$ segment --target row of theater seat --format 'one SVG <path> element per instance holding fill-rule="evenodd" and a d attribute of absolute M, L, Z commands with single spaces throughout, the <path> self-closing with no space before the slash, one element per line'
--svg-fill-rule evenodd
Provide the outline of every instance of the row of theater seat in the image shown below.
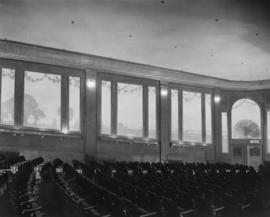
<path fill-rule="evenodd" d="M 131 182 L 126 182 L 105 174 L 97 167 L 94 169 L 94 173 L 89 171 L 89 169 L 83 164 L 77 161 L 73 161 L 76 168 L 82 168 L 83 172 L 90 179 L 92 178 L 96 184 L 104 187 L 115 194 L 127 199 L 131 203 L 135 206 L 141 207 L 144 209 L 148 209 L 154 212 L 159 216 L 194 216 L 195 214 L 193 208 L 185 208 L 180 206 L 172 199 L 160 194 L 161 193 L 154 192 L 140 186 L 133 185 Z"/>
<path fill-rule="evenodd" d="M 11 165 L 13 165 L 17 163 L 25 160 L 23 156 L 19 156 L 11 159 L 6 159 L 4 155 L 2 154 L 0 154 L 0 196 L 4 194 L 4 193 L 7 189 L 9 179 L 9 175 L 8 173 Z"/>
<path fill-rule="evenodd" d="M 84 190 L 82 188 L 82 190 L 78 192 L 78 188 L 74 189 L 74 183 L 78 182 L 78 175 L 74 170 L 72 174 L 67 173 L 67 170 L 68 164 L 62 162 L 62 161 L 58 159 L 53 162 L 53 164 L 54 165 L 49 168 L 49 174 L 53 181 L 64 195 L 66 197 L 71 201 L 75 203 L 77 207 L 75 207 L 81 209 L 84 213 L 85 214 L 80 214 L 80 216 L 99 216 L 108 217 L 111 215 L 105 213 L 100 210 L 97 210 L 95 205 L 94 205 L 87 200 L 87 197 L 84 197 L 81 192 Z"/>
<path fill-rule="evenodd" d="M 10 196 L 19 215 L 25 217 L 37 217 L 46 216 L 46 212 L 40 204 L 40 194 L 41 182 L 52 182 L 63 196 L 64 200 L 75 210 L 78 217 L 145 217 L 152 216 L 159 217 L 172 216 L 189 217 L 234 216 L 245 215 L 255 210 L 266 209 L 270 202 L 270 167 L 261 167 L 260 172 L 256 172 L 253 168 L 241 165 L 217 164 L 191 164 L 175 162 L 165 163 L 119 162 L 99 162 L 93 161 L 86 164 L 75 159 L 72 166 L 58 159 L 51 162 L 44 162 L 41 157 L 27 162 L 21 157 L 13 161 L 5 162 L 2 167 L 7 180 L 12 181 L 9 185 Z M 8 165 L 13 173 L 7 172 Z"/>
<path fill-rule="evenodd" d="M 171 163 L 130 163 L 120 162 L 114 163 L 104 162 L 103 164 L 91 163 L 90 167 L 78 162 L 74 162 L 77 168 L 83 168 L 84 173 L 95 180 L 95 182 L 120 195 L 123 194 L 136 203 L 144 204 L 156 211 L 161 215 L 166 216 L 162 210 L 157 210 L 161 206 L 163 210 L 169 210 L 169 216 L 177 216 L 179 210 L 184 208 L 183 214 L 179 211 L 179 215 L 191 214 L 193 209 L 195 216 L 212 216 L 223 215 L 242 214 L 253 210 L 265 208 L 269 203 L 270 195 L 269 188 L 269 184 L 262 178 L 262 174 L 257 172 L 250 167 L 239 165 L 234 166 L 227 164 L 183 164 L 179 163 L 175 164 Z M 131 187 L 124 183 L 128 183 Z"/>
<path fill-rule="evenodd" d="M 98 185 L 92 180 L 83 175 L 81 170 L 79 169 L 76 171 L 74 168 L 67 164 L 63 164 L 62 168 L 63 168 L 63 180 L 69 180 L 70 186 L 73 191 L 78 193 L 82 199 L 80 200 L 89 205 L 87 211 L 91 213 L 91 216 L 139 216 L 143 217 L 152 216 L 157 216 L 157 212 L 151 212 L 136 205 L 126 198 L 122 197 L 107 189 L 102 186 Z"/>
<path fill-rule="evenodd" d="M 43 160 L 42 158 L 38 158 L 30 161 L 23 161 L 16 164 L 12 166 L 12 170 L 14 174 L 10 186 L 10 194 L 11 200 L 19 215 L 26 217 L 42 217 L 44 214 L 41 207 L 39 203 L 39 176 L 38 178 L 39 171 L 44 164 Z"/>

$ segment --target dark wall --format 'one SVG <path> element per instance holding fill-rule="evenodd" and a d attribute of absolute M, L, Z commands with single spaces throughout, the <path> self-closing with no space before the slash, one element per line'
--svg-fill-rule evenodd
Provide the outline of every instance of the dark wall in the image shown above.
<path fill-rule="evenodd" d="M 60 158 L 64 160 L 69 161 L 75 158 L 82 160 L 84 159 L 84 144 L 82 138 L 77 138 L 54 136 L 49 136 L 31 135 L 16 133 L 7 133 L 2 132 L 0 135 L 0 151 L 14 151 L 19 152 L 27 158 L 25 159 L 32 159 L 36 157 L 42 156 L 46 160 L 52 160 L 56 158 Z"/>
<path fill-rule="evenodd" d="M 193 146 L 189 147 L 171 147 L 169 148 L 169 152 L 167 155 L 167 159 L 170 160 L 181 160 L 184 162 L 198 162 L 205 163 L 206 161 L 210 162 L 214 162 L 215 160 L 215 150 L 213 146 L 211 147 L 203 147 L 197 146 L 191 147 Z"/>
<path fill-rule="evenodd" d="M 47 160 L 53 160 L 57 157 L 69 162 L 73 159 L 84 160 L 85 156 L 84 145 L 84 139 L 78 138 L 51 136 L 29 135 L 16 133 L 17 134 L 9 133 L 0 133 L 0 151 L 11 151 L 18 152 L 26 157 L 26 159 L 32 159 L 40 156 Z M 156 162 L 160 161 L 160 147 L 156 144 L 148 144 L 129 142 L 123 142 L 99 140 L 97 146 L 97 153 L 90 153 L 89 156 L 100 159 L 123 161 L 145 161 Z M 180 160 L 184 162 L 206 162 L 206 160 L 211 162 L 215 161 L 215 151 L 214 147 L 210 147 L 206 148 L 202 147 L 187 147 L 183 148 L 177 147 L 169 147 L 166 156 L 166 160 Z"/>
<path fill-rule="evenodd" d="M 106 159 L 124 161 L 152 161 L 156 162 L 160 160 L 160 150 L 158 146 L 154 144 L 149 145 L 147 144 L 130 142 L 104 141 L 100 141 L 98 142 L 97 151 L 97 157 L 100 159 Z"/>
<path fill-rule="evenodd" d="M 97 159 L 104 159 L 124 161 L 153 161 L 155 162 L 160 161 L 160 149 L 159 145 L 155 144 L 147 144 L 131 142 L 103 141 L 102 140 L 98 142 L 97 151 Z M 186 162 L 202 162 L 211 161 L 211 162 L 215 161 L 215 151 L 214 147 L 203 147 L 199 146 L 189 147 L 170 147 L 168 142 L 167 154 L 165 155 L 163 160 L 176 160 Z"/>

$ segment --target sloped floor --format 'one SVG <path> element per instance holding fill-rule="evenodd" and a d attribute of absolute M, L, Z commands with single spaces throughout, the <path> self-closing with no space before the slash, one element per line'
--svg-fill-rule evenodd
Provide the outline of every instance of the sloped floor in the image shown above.
<path fill-rule="evenodd" d="M 87 215 L 81 210 L 71 201 L 50 181 L 48 182 L 43 182 L 40 186 L 40 204 L 43 208 L 44 214 L 45 212 L 45 217 L 86 217 Z M 9 193 L 7 190 L 0 198 L 0 217 L 17 217 L 19 216 L 13 206 L 10 200 Z M 225 216 L 228 217 L 270 217 L 270 206 L 267 210 L 263 210 L 254 212 L 250 212 L 250 213 L 246 215 L 236 216 Z"/>
<path fill-rule="evenodd" d="M 3 217 L 18 217 L 18 215 L 13 205 L 10 200 L 9 193 L 7 190 L 1 197 L 0 195 L 0 216 Z"/>
<path fill-rule="evenodd" d="M 56 186 L 50 181 L 48 182 L 43 182 L 40 186 L 40 204 L 43 208 L 43 212 L 45 213 L 45 217 L 86 217 L 86 214 L 79 209 L 74 203 L 64 196 Z M 0 217 L 17 217 L 19 216 L 10 200 L 9 194 L 8 190 L 1 196 L 0 197 Z"/>

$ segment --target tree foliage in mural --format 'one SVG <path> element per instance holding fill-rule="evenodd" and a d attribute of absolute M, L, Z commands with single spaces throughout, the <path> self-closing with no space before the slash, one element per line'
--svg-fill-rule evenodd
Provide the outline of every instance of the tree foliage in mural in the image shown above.
<path fill-rule="evenodd" d="M 260 136 L 260 129 L 258 125 L 258 124 L 251 120 L 245 119 L 241 119 L 243 120 L 239 120 L 235 125 L 233 130 L 234 130 L 236 135 L 241 138 L 259 138 Z"/>
<path fill-rule="evenodd" d="M 46 117 L 45 113 L 40 109 L 38 104 L 34 97 L 28 94 L 25 94 L 24 97 L 24 106 L 25 104 L 24 111 L 24 123 L 27 124 L 28 124 L 31 117 L 33 118 L 34 125 L 35 123 L 36 125 L 38 121 Z M 14 118 L 14 113 L 11 111 L 14 111 L 14 97 L 3 102 L 2 107 L 2 117 L 6 118 L 10 117 Z"/>
<path fill-rule="evenodd" d="M 46 117 L 45 112 L 40 109 L 38 104 L 34 97 L 28 94 L 25 94 L 24 97 L 24 123 L 27 124 L 28 124 L 30 117 L 33 117 L 34 121 L 34 125 L 37 125 L 38 121 Z"/>
<path fill-rule="evenodd" d="M 12 125 L 14 124 L 14 101 L 13 102 L 8 99 L 14 100 L 15 78 L 15 69 L 1 68 L 0 69 L 2 73 L 1 80 L 1 111 L 2 109 L 1 116 L 1 124 L 5 124 Z"/>

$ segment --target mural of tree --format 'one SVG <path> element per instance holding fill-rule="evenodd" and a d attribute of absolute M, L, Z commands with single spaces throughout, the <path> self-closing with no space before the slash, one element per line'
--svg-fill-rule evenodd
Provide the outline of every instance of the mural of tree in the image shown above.
<path fill-rule="evenodd" d="M 241 138 L 256 138 L 260 137 L 260 129 L 258 125 L 258 124 L 251 120 L 245 119 L 241 119 L 243 120 L 239 120 L 235 125 L 233 130 L 234 130 L 236 135 Z"/>
<path fill-rule="evenodd" d="M 30 118 L 31 117 L 32 117 L 34 121 L 34 125 L 36 125 L 39 120 L 45 118 L 46 116 L 44 112 L 40 109 L 38 104 L 34 97 L 28 94 L 25 94 L 24 97 L 24 123 L 27 125 Z M 3 102 L 2 107 L 2 117 L 5 118 L 12 117 L 13 120 L 14 116 L 14 97 L 13 97 Z"/>
<path fill-rule="evenodd" d="M 46 116 L 44 112 L 40 109 L 38 104 L 34 97 L 28 94 L 25 94 L 24 97 L 24 123 L 27 124 L 28 124 L 29 118 L 32 117 L 34 118 L 34 125 L 37 125 L 37 122 L 41 119 L 45 118 Z"/>

